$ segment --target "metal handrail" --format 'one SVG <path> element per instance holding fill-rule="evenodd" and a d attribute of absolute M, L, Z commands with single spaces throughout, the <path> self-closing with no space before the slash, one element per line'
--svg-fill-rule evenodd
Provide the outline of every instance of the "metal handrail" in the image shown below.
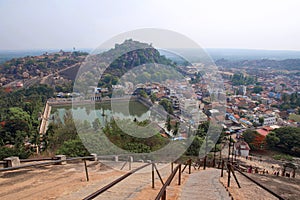
<path fill-rule="evenodd" d="M 172 172 L 165 183 L 162 187 L 160 191 L 156 197 L 155 200 L 159 200 L 161 198 L 164 200 L 166 199 L 166 190 L 167 186 L 169 186 L 175 176 L 178 170 L 179 172 L 179 186 L 180 184 L 180 180 L 181 176 L 180 178 L 181 172 L 181 164 L 178 164 L 174 170 Z"/>
<path fill-rule="evenodd" d="M 102 193 L 109 189 L 115 185 L 128 177 L 138 171 L 152 164 L 150 163 L 148 163 L 144 165 L 129 172 L 117 179 L 103 187 L 90 195 L 84 198 L 83 200 L 89 200 L 93 199 Z"/>
<path fill-rule="evenodd" d="M 252 178 L 245 174 L 240 170 L 236 167 L 234 166 L 233 166 L 236 170 L 237 171 L 245 177 L 249 179 L 251 181 L 256 184 L 260 187 L 262 188 L 271 194 L 276 197 L 280 200 L 285 200 L 284 198 L 277 194 L 273 191 L 263 185 Z"/>
<path fill-rule="evenodd" d="M 32 167 L 39 166 L 45 166 L 54 164 L 63 162 L 68 161 L 80 160 L 89 159 L 93 159 L 93 157 L 91 156 L 88 156 L 84 157 L 79 157 L 69 158 L 65 160 L 56 160 L 45 162 L 39 163 L 29 164 L 13 167 L 4 168 L 0 169 L 0 172 L 9 171 L 11 171 L 21 169 Z"/>
<path fill-rule="evenodd" d="M 25 159 L 20 159 L 20 162 L 30 162 L 39 161 L 54 160 L 58 160 L 58 158 L 54 157 L 48 157 L 46 158 L 39 158 Z"/>

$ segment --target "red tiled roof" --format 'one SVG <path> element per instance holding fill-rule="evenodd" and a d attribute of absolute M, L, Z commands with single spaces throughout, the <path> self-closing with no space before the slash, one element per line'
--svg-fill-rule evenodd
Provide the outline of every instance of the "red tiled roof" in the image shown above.
<path fill-rule="evenodd" d="M 237 119 L 240 119 L 240 116 L 236 114 L 233 116 Z"/>
<path fill-rule="evenodd" d="M 258 129 L 256 130 L 260 135 L 264 136 L 268 135 L 269 131 L 268 131 L 264 129 Z"/>
<path fill-rule="evenodd" d="M 269 126 L 264 126 L 263 129 L 267 131 L 272 131 L 274 129 Z"/>

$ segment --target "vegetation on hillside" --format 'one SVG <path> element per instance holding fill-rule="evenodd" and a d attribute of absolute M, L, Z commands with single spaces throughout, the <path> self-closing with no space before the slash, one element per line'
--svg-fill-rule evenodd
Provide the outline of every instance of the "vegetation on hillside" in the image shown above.
<path fill-rule="evenodd" d="M 247 130 L 243 132 L 243 136 L 244 140 L 248 143 L 252 151 L 253 150 L 260 150 L 265 149 L 266 145 L 265 137 L 259 134 L 257 131 L 248 129 L 249 130 Z"/>
<path fill-rule="evenodd" d="M 256 81 L 254 77 L 250 76 L 246 76 L 240 73 L 235 73 L 237 74 L 234 74 L 231 80 L 233 85 L 235 86 L 244 85 L 248 85 L 256 83 Z"/>
<path fill-rule="evenodd" d="M 28 56 L 21 58 L 14 58 L 0 65 L 0 83 L 4 85 L 11 82 L 15 80 L 29 79 L 30 77 L 39 76 L 43 76 L 47 75 L 51 73 L 53 74 L 58 71 L 72 65 L 79 64 L 83 61 L 87 54 L 83 52 L 60 52 L 58 53 L 48 54 L 44 54 L 40 56 Z"/>
<path fill-rule="evenodd" d="M 5 154 L 9 155 L 14 154 L 19 155 L 23 155 L 20 157 L 25 157 L 29 155 L 33 152 L 32 145 L 37 145 L 41 143 L 38 132 L 39 123 L 39 118 L 44 106 L 47 99 L 53 96 L 53 89 L 45 85 L 37 85 L 39 86 L 31 87 L 26 89 L 22 89 L 11 92 L 7 91 L 1 87 L 0 92 L 0 145 L 1 147 L 0 152 L 8 152 Z"/>
<path fill-rule="evenodd" d="M 129 81 L 133 83 L 160 82 L 175 76 L 173 72 L 171 73 L 169 69 L 175 67 L 175 64 L 164 56 L 160 55 L 159 51 L 150 45 L 129 39 L 124 41 L 122 44 L 116 44 L 115 48 L 114 48 L 102 53 L 89 56 L 84 66 L 85 70 L 78 78 L 76 84 L 79 90 L 85 91 L 88 86 L 92 86 L 96 84 L 102 88 L 108 88 L 109 91 L 107 95 L 111 95 L 112 90 L 112 86 L 117 84 L 120 79 L 125 77 L 123 75 L 129 72 L 136 74 L 131 76 Z M 160 65 L 168 66 L 170 68 L 164 68 Z M 101 78 L 97 77 L 97 75 L 101 75 Z"/>
<path fill-rule="evenodd" d="M 271 149 L 277 150 L 283 153 L 285 153 L 296 156 L 300 156 L 300 128 L 296 127 L 281 127 L 283 128 L 276 129 L 267 135 L 266 140 L 266 141 L 268 145 Z"/>
<path fill-rule="evenodd" d="M 295 59 L 275 60 L 264 59 L 256 60 L 241 60 L 233 61 L 222 59 L 215 61 L 215 63 L 219 66 L 233 68 L 247 67 L 258 68 L 264 68 L 269 67 L 274 69 L 287 70 L 298 70 L 300 67 L 300 59 Z"/>

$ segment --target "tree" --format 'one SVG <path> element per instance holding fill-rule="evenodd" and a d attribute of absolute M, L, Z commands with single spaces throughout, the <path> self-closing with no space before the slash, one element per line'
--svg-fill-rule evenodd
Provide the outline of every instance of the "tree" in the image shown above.
<path fill-rule="evenodd" d="M 253 92 L 256 93 L 261 93 L 259 92 L 263 91 L 262 87 L 260 86 L 256 86 L 253 88 Z"/>
<path fill-rule="evenodd" d="M 277 137 L 275 132 L 273 132 L 269 133 L 266 137 L 266 141 L 268 145 L 270 148 L 274 148 L 280 141 L 281 140 Z"/>
<path fill-rule="evenodd" d="M 208 131 L 210 123 L 207 121 L 204 122 L 198 125 L 198 128 L 196 132 L 196 135 L 202 138 L 204 138 L 206 135 Z"/>
<path fill-rule="evenodd" d="M 196 135 L 191 144 L 186 151 L 186 153 L 185 154 L 189 156 L 198 156 L 199 154 L 200 149 L 202 144 L 203 144 L 203 138 L 201 138 L 197 136 Z"/>
<path fill-rule="evenodd" d="M 31 153 L 29 150 L 25 150 L 24 148 L 19 149 L 15 148 L 10 148 L 3 146 L 5 147 L 0 147 L 0 160 L 2 160 L 7 157 L 14 156 L 16 156 L 22 159 L 25 159 L 29 157 Z"/>
<path fill-rule="evenodd" d="M 268 144 L 272 145 L 271 146 L 271 148 L 273 144 L 275 146 L 273 147 L 282 152 L 298 156 L 300 156 L 300 128 L 296 127 L 280 127 L 282 128 L 275 129 L 272 134 L 270 133 L 271 134 L 267 140 Z M 279 138 L 279 142 L 278 140 Z"/>
<path fill-rule="evenodd" d="M 147 93 L 143 90 L 140 90 L 139 95 L 142 97 L 147 98 L 148 97 Z"/>
<path fill-rule="evenodd" d="M 152 103 L 154 103 L 156 101 L 157 97 L 155 93 L 152 93 L 150 97 Z"/>
<path fill-rule="evenodd" d="M 124 149 L 134 153 L 149 153 L 151 152 L 151 148 L 148 146 L 142 143 L 127 143 L 126 145 L 125 143 Z"/>
<path fill-rule="evenodd" d="M 259 117 L 259 123 L 262 125 L 264 122 L 264 118 L 263 117 Z"/>
<path fill-rule="evenodd" d="M 76 139 L 77 135 L 77 131 L 73 119 L 72 115 L 70 111 L 66 111 L 66 112 L 63 118 L 63 123 L 59 118 L 55 121 L 49 124 L 49 127 L 46 133 L 46 137 L 48 138 L 48 148 L 52 151 L 56 151 L 65 141 L 72 140 Z M 85 123 L 77 122 L 75 123 L 79 124 L 83 124 Z M 90 127 L 90 126 L 91 125 L 87 124 L 86 125 Z"/>
<path fill-rule="evenodd" d="M 66 141 L 59 147 L 59 148 L 56 153 L 59 154 L 67 155 L 68 156 L 73 157 L 88 156 L 89 154 L 89 153 L 82 143 L 80 139 L 78 138 L 75 139 Z"/>
<path fill-rule="evenodd" d="M 173 136 L 174 134 L 176 136 L 178 133 L 180 124 L 177 120 L 174 128 Z"/>
<path fill-rule="evenodd" d="M 164 107 L 165 111 L 166 111 L 170 114 L 173 114 L 173 109 L 172 102 L 169 100 L 165 98 L 163 98 L 159 103 L 160 105 Z"/>
<path fill-rule="evenodd" d="M 24 144 L 24 140 L 26 136 L 30 136 L 32 131 L 31 119 L 30 115 L 21 108 L 17 107 L 12 107 L 8 109 L 8 118 L 5 122 L 4 128 L 1 130 L 0 135 L 4 143 L 15 144 L 17 143 L 18 147 L 22 144 Z"/>
<path fill-rule="evenodd" d="M 288 103 L 290 98 L 288 94 L 284 93 L 282 96 L 282 101 L 285 103 L 283 104 L 287 104 Z"/>
<path fill-rule="evenodd" d="M 243 133 L 243 137 L 245 141 L 246 142 L 248 143 L 251 149 L 256 150 L 260 149 L 262 144 L 263 144 L 262 138 L 260 134 L 256 131 L 248 129 L 249 130 L 244 131 Z"/>
<path fill-rule="evenodd" d="M 169 115 L 168 114 L 166 122 L 166 126 L 168 131 L 171 131 L 171 119 Z"/>

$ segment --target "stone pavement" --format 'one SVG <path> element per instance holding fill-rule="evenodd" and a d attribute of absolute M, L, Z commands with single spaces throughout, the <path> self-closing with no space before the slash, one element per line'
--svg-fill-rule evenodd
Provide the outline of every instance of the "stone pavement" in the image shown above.
<path fill-rule="evenodd" d="M 151 178 L 151 171 L 152 169 L 150 165 L 135 173 L 125 179 L 106 191 L 95 198 L 97 200 L 130 200 L 135 199 L 138 194 L 145 188 L 151 186 L 152 179 Z M 82 199 L 108 184 L 109 183 L 115 180 L 121 176 L 120 174 L 115 174 L 117 175 L 103 178 L 105 179 L 95 181 L 87 186 L 82 188 L 75 192 L 60 197 L 59 200 L 75 200 Z M 162 177 L 168 177 L 170 170 L 170 166 L 167 164 L 161 164 L 156 167 L 158 167 Z M 146 163 L 132 163 L 132 169 L 133 169 L 145 164 Z M 159 181 L 158 177 L 159 176 L 155 175 L 155 182 Z M 129 171 L 124 170 L 124 174 Z M 120 169 L 122 165 L 120 165 L 119 168 Z"/>
<path fill-rule="evenodd" d="M 220 170 L 211 168 L 208 168 L 205 170 L 191 172 L 193 173 L 189 175 L 187 182 L 183 185 L 182 192 L 179 197 L 179 200 L 202 200 L 200 199 L 207 200 L 230 200 L 229 194 L 219 180 L 220 176 Z"/>

